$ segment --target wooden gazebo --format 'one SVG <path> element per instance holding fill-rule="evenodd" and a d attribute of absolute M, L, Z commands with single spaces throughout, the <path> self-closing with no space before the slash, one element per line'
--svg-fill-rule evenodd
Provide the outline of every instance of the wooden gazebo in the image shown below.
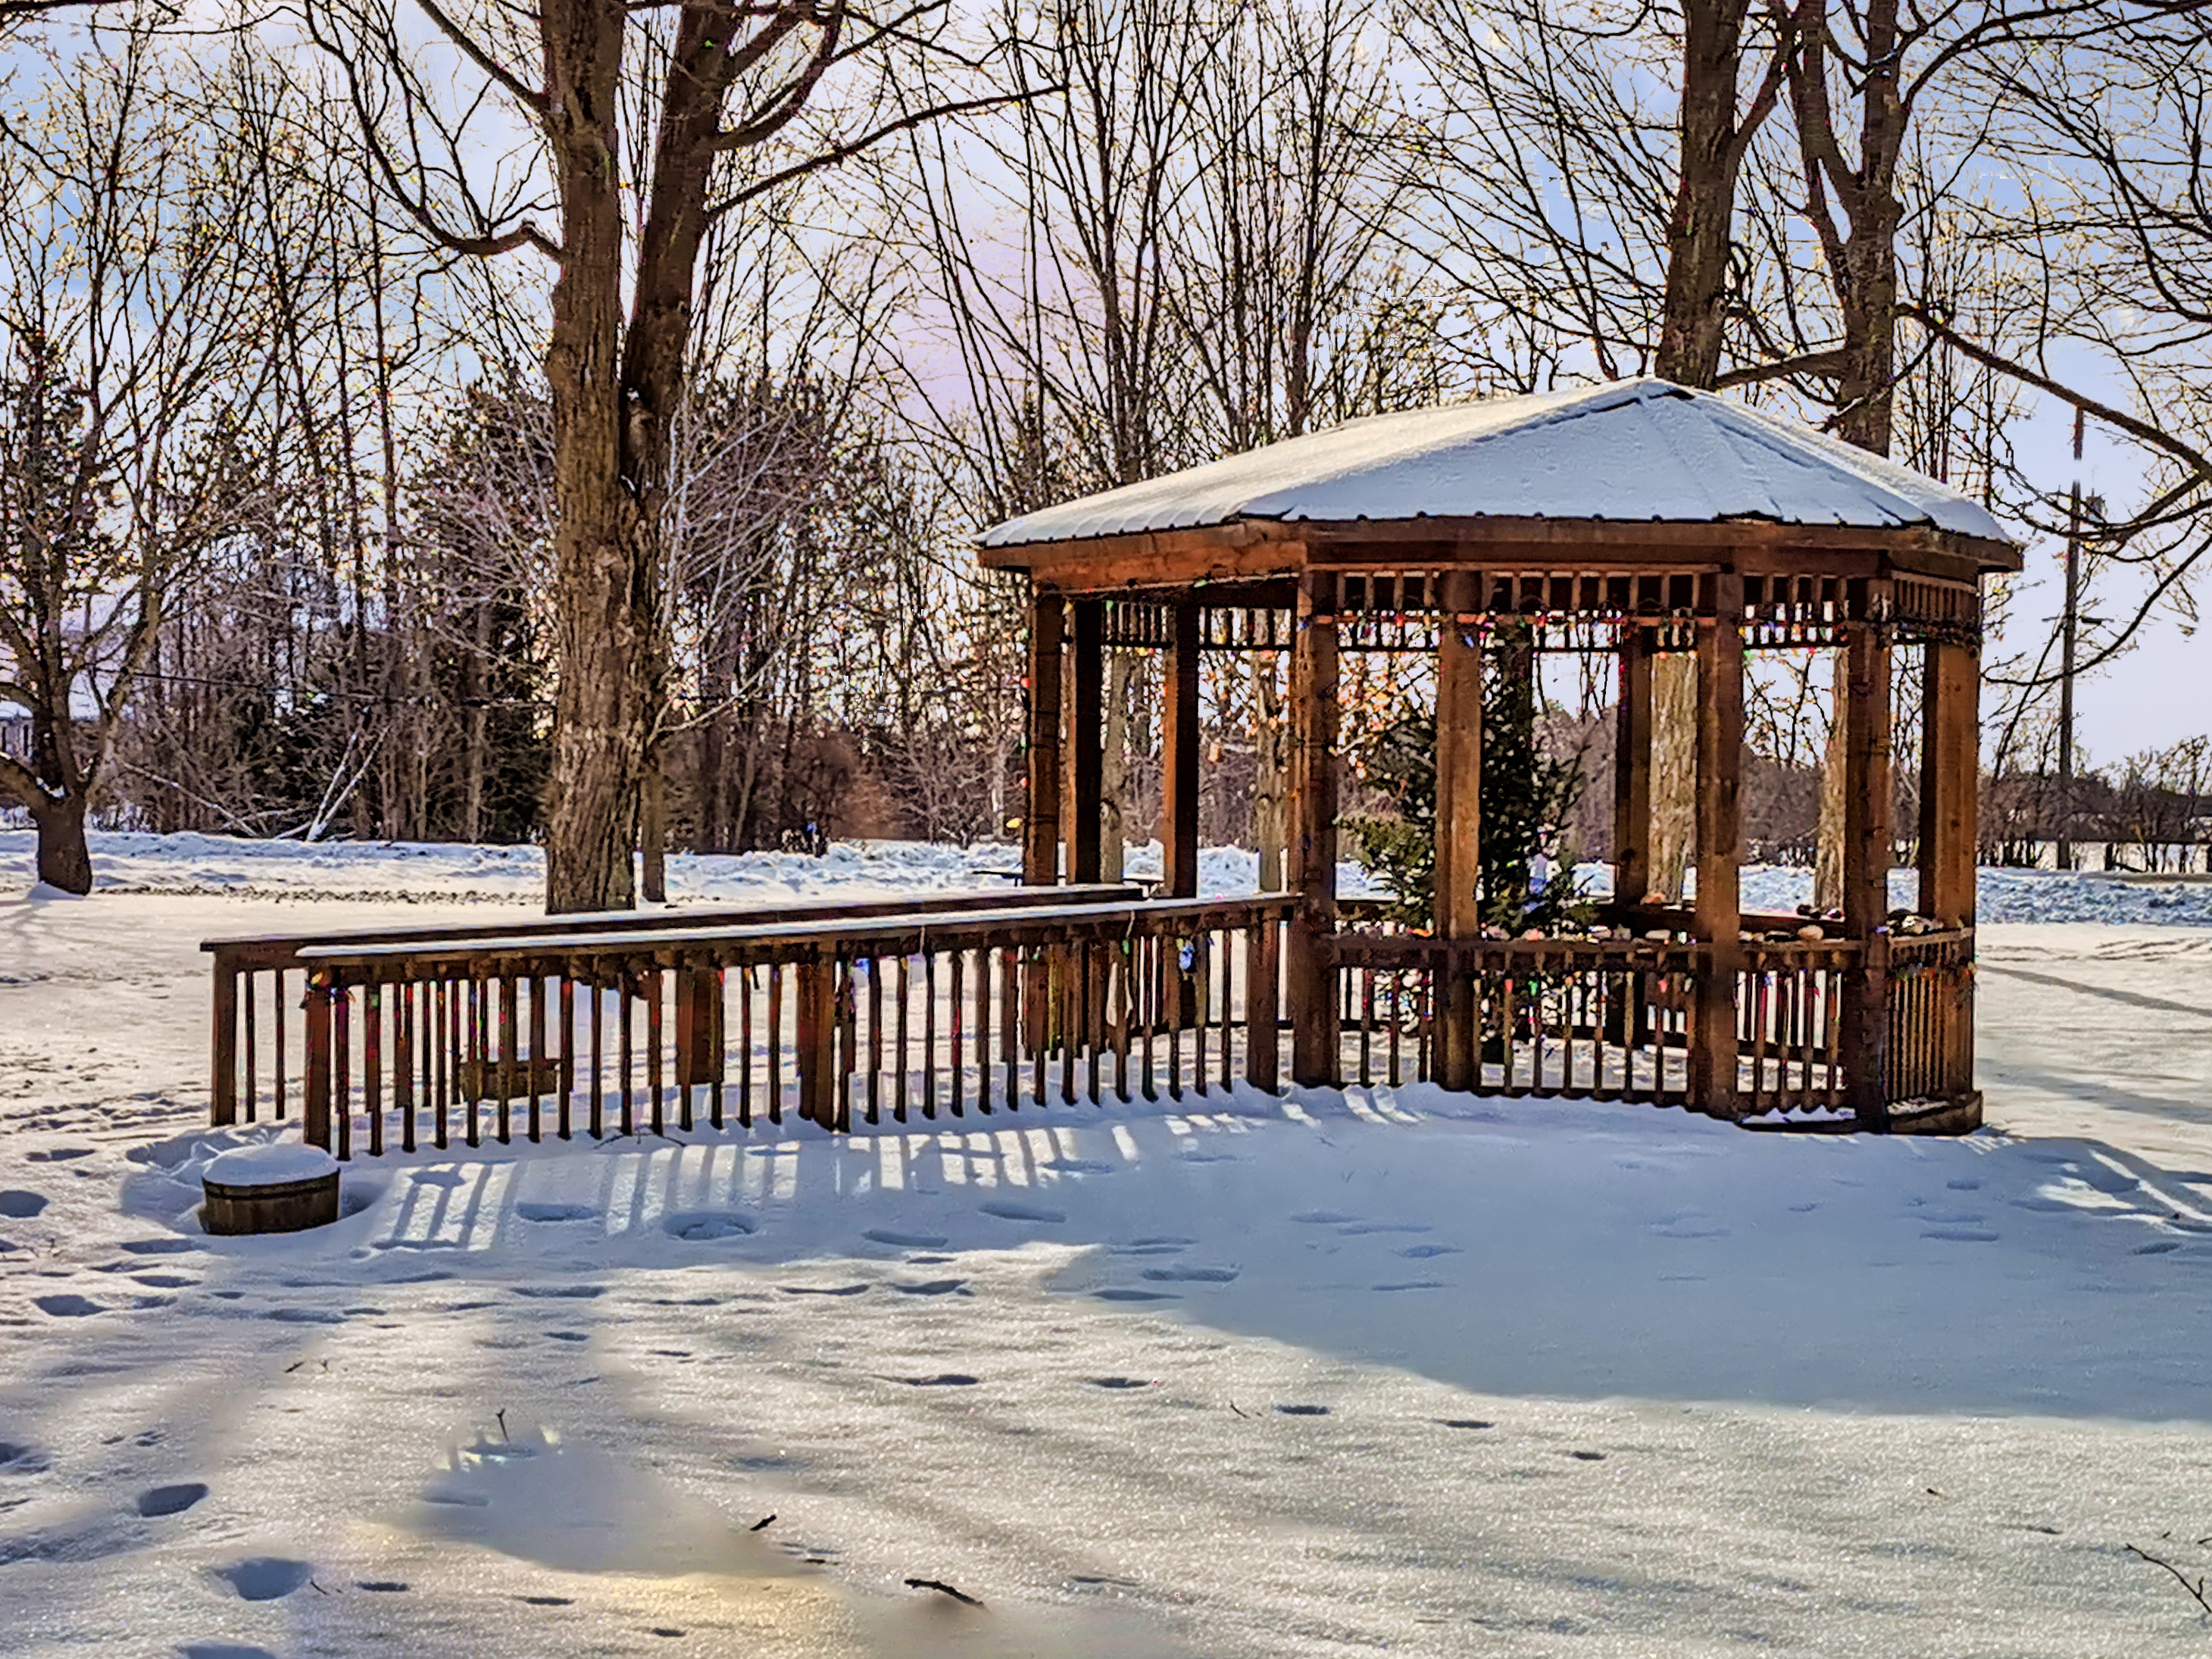
<path fill-rule="evenodd" d="M 1289 651 L 1291 776 L 1283 987 L 1296 1083 L 1430 1079 L 1453 1090 L 1654 1099 L 1729 1118 L 1954 1133 L 1976 1126 L 1972 1017 L 1981 576 L 2020 568 L 2019 551 L 1981 506 L 1907 470 L 1718 397 L 1648 380 L 1378 416 L 1010 520 L 980 538 L 982 562 L 1030 576 L 1027 883 L 1095 884 L 1100 873 L 1103 653 L 1110 647 L 1164 651 L 1165 896 L 1197 891 L 1200 653 L 1277 647 Z M 1572 936 L 1499 938 L 1480 926 L 1477 901 L 1482 655 L 1486 632 L 1506 620 L 1532 630 L 1539 649 L 1611 652 L 1619 661 L 1613 900 Z M 1745 914 L 1738 897 L 1745 653 L 1771 647 L 1836 649 L 1847 806 L 1841 920 Z M 1338 664 L 1341 651 L 1432 650 L 1437 716 L 1437 908 L 1432 931 L 1395 931 L 1338 898 Z M 1694 653 L 1697 686 L 1694 900 L 1650 902 L 1654 664 L 1663 653 Z M 1891 914 L 1893 652 L 1918 648 L 1923 672 L 1917 909 Z"/>

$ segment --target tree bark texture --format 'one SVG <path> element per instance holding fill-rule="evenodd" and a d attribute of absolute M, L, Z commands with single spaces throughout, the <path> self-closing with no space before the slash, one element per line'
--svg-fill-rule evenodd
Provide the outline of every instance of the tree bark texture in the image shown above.
<path fill-rule="evenodd" d="M 1650 766 L 1650 836 L 1646 893 L 1625 896 L 1634 900 L 1654 895 L 1671 902 L 1683 897 L 1686 872 L 1694 851 L 1698 771 L 1697 658 L 1689 653 L 1674 653 L 1656 656 L 1652 666 L 1652 727 Z"/>

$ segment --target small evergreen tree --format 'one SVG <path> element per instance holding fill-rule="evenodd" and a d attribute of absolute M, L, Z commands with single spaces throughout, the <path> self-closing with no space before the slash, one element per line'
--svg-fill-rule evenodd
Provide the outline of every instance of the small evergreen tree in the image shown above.
<path fill-rule="evenodd" d="M 1516 933 L 1533 927 L 1549 932 L 1587 922 L 1588 911 L 1573 877 L 1574 853 L 1564 840 L 1564 827 L 1581 789 L 1581 772 L 1573 760 L 1545 755 L 1536 741 L 1533 640 L 1527 624 L 1509 624 L 1494 630 L 1485 658 L 1479 896 L 1484 924 Z M 1411 710 L 1376 733 L 1358 756 L 1362 775 L 1389 802 L 1389 816 L 1347 818 L 1355 858 L 1395 895 L 1392 915 L 1410 927 L 1434 926 L 1434 839 L 1437 803 L 1435 716 L 1431 711 Z M 1534 878 L 1539 858 L 1549 860 L 1551 874 L 1540 886 Z"/>

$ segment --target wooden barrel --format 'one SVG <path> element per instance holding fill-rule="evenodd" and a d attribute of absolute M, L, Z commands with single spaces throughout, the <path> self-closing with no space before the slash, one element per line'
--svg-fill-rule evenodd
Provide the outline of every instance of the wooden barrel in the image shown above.
<path fill-rule="evenodd" d="M 204 1229 L 209 1235 L 227 1236 L 296 1231 L 334 1222 L 339 1212 L 339 1171 L 336 1160 L 323 1149 L 298 1143 L 270 1143 L 233 1149 L 211 1160 L 202 1175 L 205 1200 L 200 1213 Z"/>

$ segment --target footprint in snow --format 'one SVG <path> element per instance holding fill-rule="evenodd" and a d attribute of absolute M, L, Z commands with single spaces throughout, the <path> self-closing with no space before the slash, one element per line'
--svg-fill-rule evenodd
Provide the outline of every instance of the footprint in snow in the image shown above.
<path fill-rule="evenodd" d="M 215 1571 L 214 1576 L 229 1583 L 241 1599 L 256 1601 L 278 1600 L 303 1588 L 313 1574 L 311 1564 L 282 1558 L 254 1557 Z"/>
<path fill-rule="evenodd" d="M 1197 1266 L 1177 1266 L 1143 1270 L 1141 1276 L 1148 1281 L 1225 1284 L 1237 1279 L 1239 1269 Z"/>
<path fill-rule="evenodd" d="M 1123 1376 L 1105 1376 L 1085 1379 L 1091 1386 L 1115 1390 L 1126 1390 L 1144 1389 L 1153 1385 L 1152 1381 Z"/>
<path fill-rule="evenodd" d="M 913 1296 L 933 1297 L 951 1294 L 967 1294 L 966 1280 L 959 1279 L 945 1279 L 915 1282 L 892 1281 L 890 1287 L 899 1293 Z"/>
<path fill-rule="evenodd" d="M 2183 1246 L 2180 1240 L 2154 1240 L 2132 1248 L 2131 1254 L 2141 1255 L 2163 1255 L 2180 1249 Z"/>
<path fill-rule="evenodd" d="M 1922 1239 L 1950 1242 L 1976 1242 L 1987 1243 L 1998 1242 L 2002 1235 L 1993 1231 L 1967 1226 L 1940 1226 L 1923 1230 L 1921 1235 Z"/>
<path fill-rule="evenodd" d="M 179 1659 L 276 1659 L 276 1656 L 259 1646 L 229 1643 L 189 1643 L 178 1649 Z"/>
<path fill-rule="evenodd" d="M 778 1287 L 784 1294 L 808 1296 L 849 1297 L 864 1293 L 871 1288 L 866 1283 L 825 1287 L 783 1285 Z"/>
<path fill-rule="evenodd" d="M 198 1280 L 182 1274 L 155 1273 L 133 1274 L 133 1282 L 155 1289 L 171 1289 L 185 1287 L 198 1284 Z"/>
<path fill-rule="evenodd" d="M 254 1317 L 276 1322 L 296 1324 L 338 1325 L 345 1322 L 346 1314 L 336 1310 L 309 1307 L 287 1306 L 261 1310 Z"/>
<path fill-rule="evenodd" d="M 1401 1249 L 1395 1253 L 1401 1258 L 1415 1260 L 1425 1260 L 1462 1252 L 1460 1248 L 1443 1244 L 1418 1244 Z"/>
<path fill-rule="evenodd" d="M 586 1342 L 590 1339 L 587 1333 L 567 1330 L 554 1330 L 544 1333 L 547 1340 L 572 1343 Z"/>
<path fill-rule="evenodd" d="M 514 1294 L 533 1299 L 592 1299 L 604 1294 L 605 1286 L 592 1285 L 518 1285 L 511 1287 Z"/>
<path fill-rule="evenodd" d="M 27 1161 L 33 1163 L 63 1163 L 92 1155 L 94 1149 L 88 1147 L 58 1147 L 31 1152 L 27 1157 Z"/>
<path fill-rule="evenodd" d="M 1485 1419 L 1438 1419 L 1440 1425 L 1455 1430 L 1478 1431 L 1489 1429 L 1494 1426 L 1494 1421 Z"/>
<path fill-rule="evenodd" d="M 949 1241 L 945 1236 L 902 1231 L 890 1229 L 868 1229 L 861 1235 L 866 1239 L 896 1248 L 933 1250 L 943 1249 Z"/>
<path fill-rule="evenodd" d="M 1340 1227 L 1340 1237 L 1355 1237 L 1382 1234 L 1421 1234 L 1434 1231 L 1431 1224 L 1401 1222 L 1358 1222 Z"/>
<path fill-rule="evenodd" d="M 207 1497 L 210 1489 L 205 1483 L 186 1482 L 154 1487 L 140 1493 L 136 1501 L 137 1510 L 142 1517 L 155 1518 L 179 1514 L 191 1508 Z"/>
<path fill-rule="evenodd" d="M 18 1219 L 35 1218 L 47 1207 L 49 1200 L 46 1195 L 33 1191 L 20 1189 L 0 1190 L 0 1217 Z"/>
<path fill-rule="evenodd" d="M 405 1582 L 384 1580 L 356 1580 L 353 1587 L 359 1590 L 374 1593 L 404 1593 L 410 1588 Z"/>
<path fill-rule="evenodd" d="M 598 1219 L 603 1212 L 586 1205 L 544 1202 L 521 1202 L 515 1206 L 516 1213 L 520 1219 L 536 1223 L 556 1223 L 584 1221 Z"/>
<path fill-rule="evenodd" d="M 1371 1286 L 1373 1291 L 1384 1293 L 1449 1288 L 1443 1281 L 1419 1280 L 1382 1283 Z"/>
<path fill-rule="evenodd" d="M 33 1298 L 33 1304 L 50 1316 L 57 1317 L 79 1317 L 94 1315 L 106 1310 L 103 1304 L 76 1293 L 58 1293 Z"/>
<path fill-rule="evenodd" d="M 29 1446 L 0 1440 L 0 1474 L 14 1475 L 31 1474 L 45 1471 L 51 1465 L 49 1455 Z"/>
<path fill-rule="evenodd" d="M 959 1373 L 943 1373 L 931 1376 L 909 1377 L 896 1379 L 912 1386 L 919 1388 L 977 1386 L 981 1379 L 970 1375 Z"/>
<path fill-rule="evenodd" d="M 1000 1200 L 979 1206 L 981 1213 L 1006 1220 L 1044 1224 L 1061 1224 L 1067 1219 L 1065 1212 L 1058 1210 Z"/>
<path fill-rule="evenodd" d="M 1108 1287 L 1092 1292 L 1097 1298 L 1111 1302 L 1139 1303 L 1182 1299 L 1173 1293 L 1133 1288 Z"/>
<path fill-rule="evenodd" d="M 1575 1460 L 1587 1462 L 1596 1462 L 1604 1461 L 1607 1455 L 1604 1452 L 1589 1450 L 1571 1450 L 1567 1455 Z"/>
<path fill-rule="evenodd" d="M 118 1247 L 127 1253 L 142 1255 L 161 1255 L 190 1253 L 199 1248 L 191 1240 L 181 1237 L 156 1237 L 156 1238 L 123 1241 Z"/>
<path fill-rule="evenodd" d="M 664 1231 L 672 1237 L 688 1242 L 709 1242 L 751 1235 L 756 1230 L 756 1223 L 749 1217 L 737 1212 L 695 1212 L 670 1216 L 664 1223 Z"/>
<path fill-rule="evenodd" d="M 1817 1201 L 1791 1204 L 1786 1207 L 1793 1213 L 1809 1213 L 1820 1207 Z"/>
<path fill-rule="evenodd" d="M 1116 1173 L 1119 1166 L 1102 1161 L 1076 1158 L 1063 1158 L 1045 1162 L 1037 1166 L 1042 1170 L 1056 1173 L 1081 1175 Z"/>
<path fill-rule="evenodd" d="M 1316 1210 L 1297 1213 L 1291 1218 L 1294 1222 L 1304 1224 L 1340 1226 L 1358 1222 L 1359 1218 L 1352 1215 L 1328 1210 Z"/>
<path fill-rule="evenodd" d="M 1299 1417 L 1317 1417 L 1329 1415 L 1331 1408 L 1324 1405 L 1301 1403 L 1277 1403 L 1273 1408 L 1279 1414 Z"/>
<path fill-rule="evenodd" d="M 1948 1180 L 1946 1183 L 1948 1188 L 1954 1191 L 1972 1191 L 1979 1189 L 1983 1182 L 1978 1178 L 1969 1177 L 1958 1177 Z"/>

